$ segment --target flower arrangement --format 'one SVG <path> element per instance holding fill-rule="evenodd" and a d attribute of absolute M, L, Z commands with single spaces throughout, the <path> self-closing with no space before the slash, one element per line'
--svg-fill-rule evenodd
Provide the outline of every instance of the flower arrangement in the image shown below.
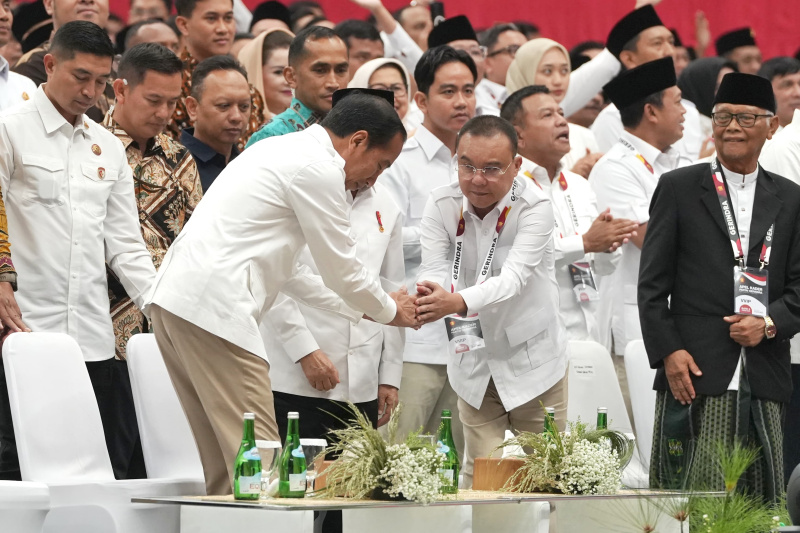
<path fill-rule="evenodd" d="M 400 405 L 394 410 L 388 423 L 388 443 L 354 404 L 350 405 L 354 421 L 347 424 L 345 428 L 331 431 L 333 444 L 322 453 L 338 455 L 338 459 L 325 470 L 327 486 L 320 495 L 347 497 L 357 499 L 373 498 L 405 499 L 427 504 L 435 500 L 439 494 L 442 482 L 439 471 L 443 462 L 443 455 L 437 452 L 431 443 L 419 438 L 418 433 L 412 433 L 403 443 L 395 443 Z"/>
<path fill-rule="evenodd" d="M 618 431 L 589 429 L 587 425 L 579 421 L 568 424 L 569 432 L 546 431 L 542 433 L 522 432 L 499 447 L 518 446 L 527 451 L 523 464 L 505 484 L 504 490 L 519 492 L 558 492 L 568 494 L 615 494 L 620 486 L 620 464 L 626 464 L 633 452 L 633 446 L 626 436 Z"/>

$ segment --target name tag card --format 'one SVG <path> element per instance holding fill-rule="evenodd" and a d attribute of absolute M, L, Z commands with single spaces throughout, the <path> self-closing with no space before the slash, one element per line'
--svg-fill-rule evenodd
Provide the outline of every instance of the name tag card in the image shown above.
<path fill-rule="evenodd" d="M 599 300 L 599 296 L 595 279 L 591 266 L 588 262 L 579 262 L 568 265 L 568 267 L 575 296 L 578 303 L 582 303 Z"/>
<path fill-rule="evenodd" d="M 450 316 L 445 318 L 446 329 L 449 341 L 449 348 L 451 355 L 464 353 L 480 349 L 486 346 L 483 336 L 479 318 L 475 317 L 465 318 L 454 316 Z"/>
<path fill-rule="evenodd" d="M 768 271 L 764 269 L 752 268 L 748 267 L 744 268 L 737 266 L 734 269 L 734 303 L 735 313 L 739 315 L 750 315 L 758 317 L 764 317 L 768 315 Z"/>

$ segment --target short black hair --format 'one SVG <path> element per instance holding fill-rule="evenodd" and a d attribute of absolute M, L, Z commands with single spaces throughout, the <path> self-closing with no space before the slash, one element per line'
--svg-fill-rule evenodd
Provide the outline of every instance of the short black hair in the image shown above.
<path fill-rule="evenodd" d="M 60 59 L 73 59 L 76 53 L 83 53 L 103 57 L 113 58 L 115 54 L 114 46 L 105 29 L 89 21 L 72 21 L 61 26 L 52 39 L 49 52 Z"/>
<path fill-rule="evenodd" d="M 173 4 L 172 0 L 161 0 L 165 7 L 167 11 L 167 13 L 171 13 L 172 11 Z M 130 0 L 129 4 L 130 4 L 131 7 L 136 1 L 137 0 Z"/>
<path fill-rule="evenodd" d="M 662 108 L 665 90 L 663 90 L 641 99 L 634 103 L 619 110 L 622 123 L 625 128 L 635 128 L 640 124 L 643 118 L 646 104 L 649 104 L 658 108 Z"/>
<path fill-rule="evenodd" d="M 513 21 L 514 24 L 519 30 L 529 40 L 539 35 L 540 33 L 540 28 L 536 25 L 527 21 Z"/>
<path fill-rule="evenodd" d="M 262 47 L 262 65 L 266 64 L 269 60 L 270 54 L 274 51 L 280 49 L 289 48 L 293 39 L 292 35 L 287 32 L 289 31 L 278 30 L 270 32 L 263 40 Z"/>
<path fill-rule="evenodd" d="M 517 152 L 518 137 L 512 124 L 503 118 L 491 115 L 483 115 L 472 118 L 462 127 L 457 136 L 455 146 L 457 151 L 461 138 L 468 134 L 481 137 L 488 138 L 498 135 L 504 135 L 508 140 L 511 146 L 512 156 L 516 156 Z"/>
<path fill-rule="evenodd" d="M 550 94 L 549 89 L 543 85 L 531 85 L 518 90 L 508 96 L 502 105 L 500 116 L 511 124 L 517 125 L 523 120 L 525 111 L 524 112 L 523 101 L 527 98 L 536 94 Z"/>
<path fill-rule="evenodd" d="M 481 34 L 480 44 L 490 50 L 496 45 L 501 35 L 508 31 L 512 31 L 521 32 L 515 24 L 511 23 L 504 23 L 500 24 L 496 24 Z"/>
<path fill-rule="evenodd" d="M 234 36 L 234 42 L 235 42 L 246 39 L 254 39 L 255 37 L 252 33 L 248 32 L 236 32 Z"/>
<path fill-rule="evenodd" d="M 129 87 L 134 87 L 142 82 L 147 72 L 151 71 L 167 75 L 181 74 L 183 66 L 181 61 L 173 51 L 158 43 L 140 43 L 127 50 L 120 59 L 118 70 L 118 77 L 126 80 Z"/>
<path fill-rule="evenodd" d="M 353 93 L 340 100 L 324 118 L 321 125 L 329 130 L 338 137 L 342 138 L 362 130 L 368 132 L 368 148 L 385 146 L 401 133 L 404 143 L 407 137 L 405 128 L 394 107 L 381 97 L 363 93 Z"/>
<path fill-rule="evenodd" d="M 440 67 L 446 64 L 456 62 L 460 62 L 467 66 L 472 73 L 474 82 L 477 82 L 477 69 L 473 60 L 469 54 L 462 50 L 457 50 L 447 45 L 441 45 L 427 50 L 422 55 L 415 68 L 414 75 L 419 91 L 427 95 L 434 81 L 436 73 Z"/>
<path fill-rule="evenodd" d="M 189 18 L 191 17 L 197 5 L 201 0 L 175 0 L 175 5 L 177 14 L 184 17 Z M 232 6 L 233 4 L 233 0 L 231 0 Z"/>
<path fill-rule="evenodd" d="M 247 73 L 243 66 L 235 59 L 231 56 L 227 55 L 216 55 L 199 62 L 192 73 L 191 80 L 191 96 L 199 100 L 202 94 L 205 80 L 212 73 L 216 71 L 234 71 L 239 72 L 247 81 Z"/>
<path fill-rule="evenodd" d="M 382 41 L 380 34 L 376 27 L 362 20 L 350 19 L 341 22 L 334 27 L 334 32 L 349 46 L 349 38 L 363 39 L 371 41 Z"/>
<path fill-rule="evenodd" d="M 141 28 L 156 24 L 164 24 L 175 32 L 176 37 L 180 38 L 180 33 L 171 25 L 167 22 L 159 18 L 154 18 L 140 21 L 128 27 L 125 34 L 124 45 L 122 48 L 123 54 L 129 47 L 129 43 L 138 33 Z M 117 48 L 120 49 L 119 42 Z"/>
<path fill-rule="evenodd" d="M 757 74 L 771 81 L 773 81 L 775 77 L 795 74 L 800 72 L 800 60 L 786 56 L 781 56 L 779 57 L 775 57 L 763 62 Z"/>
<path fill-rule="evenodd" d="M 603 50 L 606 46 L 601 42 L 592 40 L 588 40 L 579 43 L 570 49 L 569 52 L 571 57 L 581 55 L 585 55 L 585 52 L 592 50 Z"/>
<path fill-rule="evenodd" d="M 322 39 L 339 39 L 336 33 L 330 28 L 319 26 L 310 26 L 300 31 L 296 34 L 289 47 L 288 61 L 289 65 L 296 66 L 306 55 L 306 41 L 316 41 Z"/>

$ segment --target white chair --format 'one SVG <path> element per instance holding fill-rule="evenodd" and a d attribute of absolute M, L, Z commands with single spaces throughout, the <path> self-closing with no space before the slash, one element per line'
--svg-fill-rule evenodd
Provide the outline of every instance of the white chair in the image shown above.
<path fill-rule="evenodd" d="M 184 486 L 182 493 L 186 495 L 206 495 L 203 469 L 194 437 L 169 375 L 153 334 L 137 334 L 129 340 L 126 350 L 134 402 L 144 458 L 148 477 L 180 480 Z"/>
<path fill-rule="evenodd" d="M 155 479 L 115 481 L 107 451 L 98 407 L 82 354 L 76 342 L 66 334 L 52 333 L 16 333 L 8 337 L 3 346 L 3 358 L 8 384 L 10 404 L 23 479 L 46 484 L 50 491 L 50 509 L 43 528 L 44 533 L 65 533 L 94 531 L 134 533 L 177 532 L 179 527 L 179 509 L 175 506 L 131 504 L 132 497 L 180 496 L 182 485 L 169 480 Z"/>
<path fill-rule="evenodd" d="M 50 497 L 47 485 L 40 483 L 17 481 L 0 481 L 0 531 L 18 533 L 40 533 L 50 506 Z"/>
<path fill-rule="evenodd" d="M 575 421 L 579 418 L 584 423 L 594 426 L 598 407 L 607 407 L 609 428 L 634 436 L 611 356 L 605 348 L 598 343 L 590 341 L 570 341 L 569 382 L 567 417 L 569 421 Z M 640 487 L 647 486 L 647 472 L 642 466 L 637 453 L 634 451 L 634 457 L 623 472 L 623 482 L 630 487 Z"/>
<path fill-rule="evenodd" d="M 637 430 L 637 447 L 644 469 L 649 469 L 652 445 L 656 398 L 656 393 L 653 389 L 653 383 L 655 378 L 656 370 L 650 368 L 648 357 L 642 340 L 635 340 L 628 343 L 625 349 L 624 360 L 628 381 L 633 414 Z"/>

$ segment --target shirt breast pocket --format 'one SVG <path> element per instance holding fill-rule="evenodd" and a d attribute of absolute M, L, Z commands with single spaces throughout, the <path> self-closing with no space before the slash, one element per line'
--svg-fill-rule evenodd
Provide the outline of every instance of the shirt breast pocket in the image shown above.
<path fill-rule="evenodd" d="M 22 196 L 24 200 L 32 202 L 48 207 L 53 207 L 58 204 L 63 185 L 65 164 L 60 159 L 36 154 L 22 153 L 22 163 L 24 171 Z"/>
<path fill-rule="evenodd" d="M 84 210 L 93 216 L 101 218 L 105 216 L 107 207 L 108 200 L 114 185 L 119 178 L 118 171 L 86 163 L 82 163 L 80 167 L 82 176 L 82 200 L 81 204 Z"/>
<path fill-rule="evenodd" d="M 541 309 L 531 316 L 527 316 L 506 328 L 506 334 L 513 354 L 509 362 L 515 376 L 523 375 L 554 359 L 559 355 L 556 351 L 553 340 L 550 336 L 550 324 L 552 320 L 552 315 L 548 313 L 546 309 Z"/>
<path fill-rule="evenodd" d="M 361 238 L 366 238 L 368 246 L 367 254 L 361 256 L 363 262 L 370 273 L 375 274 L 380 273 L 382 265 L 391 236 L 386 233 L 379 234 L 371 233 Z"/>

